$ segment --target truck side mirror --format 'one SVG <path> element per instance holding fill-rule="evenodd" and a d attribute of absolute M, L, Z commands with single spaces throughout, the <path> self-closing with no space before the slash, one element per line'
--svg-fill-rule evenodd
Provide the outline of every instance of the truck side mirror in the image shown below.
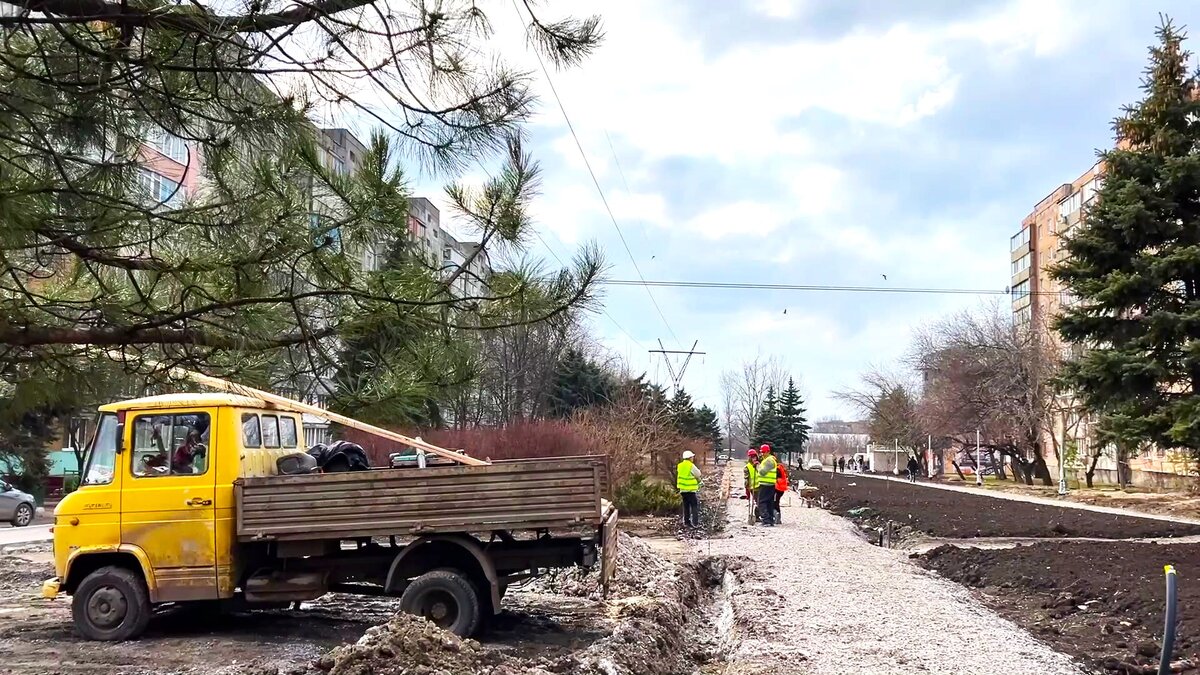
<path fill-rule="evenodd" d="M 121 454 L 124 449 L 123 445 L 125 432 L 125 422 L 118 422 L 116 429 L 116 453 Z"/>

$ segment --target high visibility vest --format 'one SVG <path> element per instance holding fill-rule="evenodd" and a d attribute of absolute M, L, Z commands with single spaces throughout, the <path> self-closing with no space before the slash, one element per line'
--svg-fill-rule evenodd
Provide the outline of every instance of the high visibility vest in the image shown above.
<path fill-rule="evenodd" d="M 682 460 L 677 467 L 677 489 L 681 492 L 696 492 L 699 487 L 699 480 L 693 475 L 694 463 L 690 460 Z"/>
<path fill-rule="evenodd" d="M 758 483 L 761 485 L 768 485 L 773 486 L 777 480 L 778 474 L 778 466 L 777 462 L 773 456 L 769 455 L 760 462 L 758 474 Z M 764 464 L 768 466 L 769 470 L 765 473 L 761 471 Z"/>
<path fill-rule="evenodd" d="M 788 488 L 788 478 L 786 468 L 782 465 L 778 465 L 777 471 L 778 473 L 775 485 L 775 490 L 782 492 L 786 491 Z"/>
<path fill-rule="evenodd" d="M 756 467 L 748 461 L 744 469 L 747 476 L 746 482 L 750 490 L 755 490 L 758 486 L 758 476 Z"/>

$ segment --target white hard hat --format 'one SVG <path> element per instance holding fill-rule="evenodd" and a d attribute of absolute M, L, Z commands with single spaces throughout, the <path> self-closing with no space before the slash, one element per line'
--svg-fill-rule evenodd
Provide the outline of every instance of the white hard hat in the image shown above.
<path fill-rule="evenodd" d="M 691 451 L 686 451 L 682 454 L 683 459 L 690 459 L 694 457 L 695 456 L 693 452 Z"/>

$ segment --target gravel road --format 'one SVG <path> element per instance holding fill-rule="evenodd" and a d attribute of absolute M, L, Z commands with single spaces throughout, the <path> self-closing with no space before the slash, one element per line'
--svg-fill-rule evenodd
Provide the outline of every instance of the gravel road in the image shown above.
<path fill-rule="evenodd" d="M 1064 675 L 1084 672 L 1068 657 L 1050 649 L 1007 620 L 976 603 L 966 589 L 915 567 L 901 552 L 876 547 L 861 539 L 846 521 L 820 509 L 784 505 L 783 525 L 773 528 L 751 527 L 745 524 L 745 501 L 730 500 L 730 538 L 700 542 L 698 552 L 748 558 L 751 564 L 739 571 L 740 583 L 732 590 L 734 645 L 726 675 L 793 672 L 815 675 L 857 673 L 938 673 L 948 675 L 993 675 L 998 672 Z M 975 645 L 985 645 L 982 655 L 976 655 Z"/>

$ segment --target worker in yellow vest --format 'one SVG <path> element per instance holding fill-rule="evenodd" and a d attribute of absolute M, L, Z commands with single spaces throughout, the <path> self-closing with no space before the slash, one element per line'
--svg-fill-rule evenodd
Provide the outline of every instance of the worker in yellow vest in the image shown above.
<path fill-rule="evenodd" d="M 700 527 L 700 505 L 698 497 L 698 492 L 700 485 L 701 473 L 692 460 L 695 455 L 690 451 L 685 451 L 682 456 L 682 460 L 677 464 L 677 477 L 676 486 L 682 496 L 682 503 L 684 527 Z"/>
<path fill-rule="evenodd" d="M 756 519 L 757 487 L 758 484 L 756 467 L 757 469 L 758 457 L 756 449 L 750 448 L 747 452 L 747 462 L 744 468 L 744 483 L 746 494 L 748 501 L 748 524 L 754 525 Z"/>
<path fill-rule="evenodd" d="M 758 503 L 759 515 L 759 521 L 766 526 L 774 526 L 776 522 L 776 516 L 774 511 L 775 484 L 778 477 L 778 462 L 772 453 L 771 448 L 768 444 L 763 444 L 759 450 L 760 459 L 757 469 L 757 481 L 760 486 Z"/>

